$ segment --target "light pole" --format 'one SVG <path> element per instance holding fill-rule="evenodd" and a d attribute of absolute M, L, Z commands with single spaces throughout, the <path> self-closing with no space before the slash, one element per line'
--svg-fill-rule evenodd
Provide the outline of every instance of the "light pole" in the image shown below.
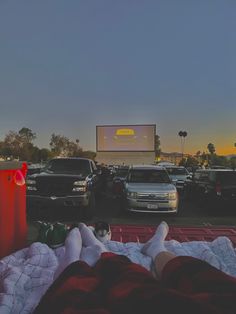
<path fill-rule="evenodd" d="M 187 136 L 187 132 L 185 131 L 179 131 L 178 136 L 179 134 L 181 142 L 181 146 L 182 160 L 184 156 L 184 151 L 185 137 Z"/>

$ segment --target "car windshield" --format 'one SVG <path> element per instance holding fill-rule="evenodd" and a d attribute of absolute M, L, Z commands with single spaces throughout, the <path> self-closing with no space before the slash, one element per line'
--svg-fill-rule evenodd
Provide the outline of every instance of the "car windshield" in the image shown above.
<path fill-rule="evenodd" d="M 219 172 L 217 177 L 218 177 L 220 182 L 226 184 L 236 184 L 236 171 L 232 171 L 231 173 L 231 171 L 227 172 L 226 171 L 224 172 Z"/>
<path fill-rule="evenodd" d="M 135 170 L 131 170 L 128 175 L 127 181 L 131 183 L 170 183 L 170 179 L 166 171 L 162 170 L 145 170 L 137 169 L 139 170 L 133 169 Z"/>
<path fill-rule="evenodd" d="M 87 175 L 91 172 L 89 163 L 87 160 L 65 159 L 57 159 L 55 160 L 51 160 L 45 168 L 46 171 L 49 171 L 55 173 L 70 173 L 74 174 Z"/>
<path fill-rule="evenodd" d="M 184 168 L 166 168 L 167 171 L 169 175 L 187 175 L 188 173 L 188 171 Z"/>
<path fill-rule="evenodd" d="M 126 169 L 120 169 L 116 170 L 115 175 L 115 176 L 122 177 L 126 177 L 128 172 L 128 168 Z"/>

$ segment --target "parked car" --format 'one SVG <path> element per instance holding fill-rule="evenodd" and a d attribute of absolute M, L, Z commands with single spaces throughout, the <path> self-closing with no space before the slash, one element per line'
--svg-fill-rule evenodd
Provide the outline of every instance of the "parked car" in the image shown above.
<path fill-rule="evenodd" d="M 185 181 L 190 178 L 191 174 L 189 172 L 185 167 L 181 166 L 165 166 L 166 169 L 172 181 L 176 186 L 176 187 L 179 192 L 183 191 Z"/>
<path fill-rule="evenodd" d="M 41 169 L 46 165 L 40 164 L 28 164 L 27 172 L 27 176 L 31 175 L 35 173 L 40 173 Z"/>
<path fill-rule="evenodd" d="M 64 208 L 65 210 L 74 209 L 80 218 L 88 219 L 92 218 L 95 210 L 95 197 L 96 193 L 99 193 L 100 185 L 98 172 L 95 164 L 92 160 L 84 158 L 56 158 L 49 161 L 45 168 L 42 169 L 40 173 L 36 173 L 28 176 L 26 181 L 27 189 L 27 211 L 29 215 L 37 209 L 44 210 L 49 210 L 52 208 Z"/>
<path fill-rule="evenodd" d="M 139 212 L 162 213 L 177 213 L 178 209 L 178 193 L 176 188 L 174 184 L 172 184 L 171 180 L 165 168 L 153 165 L 135 165 L 130 167 L 125 182 L 124 180 L 123 201 L 123 206 L 125 210 L 132 212 Z"/>
<path fill-rule="evenodd" d="M 193 175 L 192 179 L 185 182 L 185 193 L 186 197 L 203 201 L 206 204 L 211 204 L 214 208 L 220 205 L 227 203 L 236 203 L 236 171 L 229 169 L 197 169 Z"/>

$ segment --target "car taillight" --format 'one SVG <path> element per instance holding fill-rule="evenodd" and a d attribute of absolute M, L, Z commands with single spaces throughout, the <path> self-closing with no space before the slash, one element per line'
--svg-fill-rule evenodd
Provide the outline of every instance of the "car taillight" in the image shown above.
<path fill-rule="evenodd" d="M 217 195 L 220 196 L 221 194 L 221 186 L 220 182 L 216 182 L 215 190 Z"/>
<path fill-rule="evenodd" d="M 123 185 L 121 181 L 119 180 L 115 181 L 114 182 L 113 190 L 115 191 L 112 191 L 116 194 L 121 194 L 123 189 Z"/>
<path fill-rule="evenodd" d="M 25 178 L 22 172 L 20 171 L 22 170 L 16 170 L 14 177 L 14 182 L 15 180 L 16 185 L 21 186 L 23 186 L 25 183 Z"/>

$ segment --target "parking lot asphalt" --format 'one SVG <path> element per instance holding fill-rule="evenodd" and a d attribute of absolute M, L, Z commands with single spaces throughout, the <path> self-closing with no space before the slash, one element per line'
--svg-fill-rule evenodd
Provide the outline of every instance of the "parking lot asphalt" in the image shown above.
<path fill-rule="evenodd" d="M 105 192 L 97 201 L 95 214 L 92 220 L 84 222 L 91 224 L 97 221 L 105 221 L 111 224 L 142 225 L 150 225 L 154 226 L 159 224 L 164 219 L 169 225 L 178 226 L 188 226 L 192 227 L 197 226 L 201 227 L 206 226 L 220 227 L 225 226 L 236 227 L 236 206 L 224 206 L 217 209 L 209 205 L 207 207 L 197 201 L 190 200 L 180 195 L 179 209 L 177 215 L 169 214 L 132 213 L 125 212 L 120 204 L 120 200 L 116 198 L 109 192 Z M 33 217 L 28 218 L 29 234 L 29 241 L 35 238 L 37 230 L 37 220 L 54 222 L 57 221 L 70 224 L 79 221 L 74 211 L 54 208 L 43 213 L 34 213 Z"/>
<path fill-rule="evenodd" d="M 99 201 L 97 210 L 93 221 L 100 220 L 108 221 L 109 223 L 118 224 L 144 224 L 157 225 L 160 221 L 164 220 L 173 225 L 190 226 L 236 226 L 236 205 L 232 206 L 228 204 L 218 208 L 214 208 L 213 206 L 203 204 L 200 202 L 186 199 L 183 195 L 180 195 L 179 207 L 177 215 L 173 214 L 139 213 L 128 213 L 123 211 L 118 200 L 110 194 L 107 194 Z"/>
<path fill-rule="evenodd" d="M 157 226 L 161 221 L 165 220 L 170 226 L 193 227 L 236 227 L 236 208 L 224 207 L 220 209 L 208 208 L 199 203 L 184 199 L 182 196 L 180 199 L 178 215 L 139 213 L 128 213 L 123 211 L 119 201 L 110 194 L 104 194 L 97 203 L 95 215 L 92 220 L 85 222 L 88 224 L 92 224 L 98 221 L 105 221 L 111 224 L 118 225 L 122 224 L 129 225 L 144 225 Z M 35 213 L 34 217 L 28 218 L 28 243 L 36 241 L 39 227 L 37 223 L 38 220 L 54 222 L 58 221 L 69 224 L 79 222 L 78 218 L 75 217 L 74 213 L 67 210 L 61 210 L 53 209 L 53 211 L 43 213 Z"/>

